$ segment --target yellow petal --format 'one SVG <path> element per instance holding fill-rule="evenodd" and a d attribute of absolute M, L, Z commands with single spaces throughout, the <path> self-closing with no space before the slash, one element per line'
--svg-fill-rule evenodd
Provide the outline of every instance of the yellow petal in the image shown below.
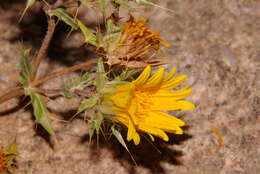
<path fill-rule="evenodd" d="M 170 97 L 155 97 L 154 99 L 153 97 L 153 102 L 150 107 L 151 110 L 157 111 L 176 110 L 190 110 L 195 108 L 195 105 L 189 102 L 182 100 L 177 101 Z"/>
<path fill-rule="evenodd" d="M 128 127 L 127 140 L 130 141 L 133 139 L 136 133 L 135 127 L 134 126 L 130 118 L 128 122 Z"/>
<path fill-rule="evenodd" d="M 143 131 L 149 134 L 152 134 L 164 140 L 164 141 L 168 141 L 169 139 L 166 133 L 160 129 L 155 128 L 151 127 L 149 127 L 149 126 L 142 123 L 139 125 L 138 124 L 138 128 Z"/>
<path fill-rule="evenodd" d="M 164 113 L 159 111 L 155 111 L 153 112 L 149 112 L 147 116 L 143 121 L 145 124 L 149 124 L 152 127 L 154 127 L 162 129 L 169 129 L 169 130 L 174 128 L 175 127 L 185 126 L 185 122 L 180 119 L 177 118 L 173 116 L 166 113 Z"/>
<path fill-rule="evenodd" d="M 140 137 L 138 133 L 136 132 L 133 138 L 135 146 L 136 144 L 137 146 L 140 142 Z"/>
<path fill-rule="evenodd" d="M 160 90 L 153 94 L 152 96 L 153 98 L 157 98 L 159 100 L 163 100 L 161 99 L 166 98 L 168 97 L 173 99 L 174 100 L 178 100 L 188 97 L 192 92 L 192 90 L 190 89 L 185 88 L 183 89 L 182 89 L 174 91 L 164 90 Z"/>
<path fill-rule="evenodd" d="M 130 94 L 126 92 L 117 92 L 117 93 L 109 97 L 109 99 L 113 101 L 114 104 L 120 107 L 124 107 L 124 108 L 128 106 L 128 105 L 131 100 L 131 98 L 132 98 Z"/>
<path fill-rule="evenodd" d="M 165 131 L 170 133 L 177 134 L 183 134 L 183 130 L 179 127 L 175 127 L 174 129 L 165 129 Z"/>
<path fill-rule="evenodd" d="M 164 77 L 164 81 L 168 81 L 169 80 L 175 75 L 176 71 L 176 69 L 174 68 L 170 71 L 171 72 Z"/>
<path fill-rule="evenodd" d="M 187 77 L 186 75 L 181 75 L 176 78 L 165 82 L 164 82 L 162 86 L 161 85 L 161 89 L 171 89 L 176 87 L 182 83 Z"/>
<path fill-rule="evenodd" d="M 127 110 L 128 110 L 128 112 L 132 119 L 134 124 L 137 124 L 138 120 L 137 116 L 136 115 L 136 114 L 138 107 L 137 103 L 135 99 L 132 99 L 130 102 L 130 103 Z"/>
<path fill-rule="evenodd" d="M 147 66 L 144 70 L 139 76 L 137 79 L 132 82 L 133 83 L 138 86 L 144 84 L 146 82 L 150 75 L 151 71 L 151 67 L 149 66 Z"/>
<path fill-rule="evenodd" d="M 112 116 L 108 117 L 114 120 L 118 121 L 125 125 L 127 127 L 128 127 L 129 117 L 128 115 L 123 113 L 120 113 L 118 114 L 114 116 Z"/>
<path fill-rule="evenodd" d="M 157 85 L 161 84 L 161 83 L 163 79 L 164 72 L 164 68 L 159 68 L 161 69 L 157 70 L 157 72 L 149 79 L 147 81 L 144 85 L 143 87 L 145 88 L 158 87 L 156 86 L 160 87 Z"/>

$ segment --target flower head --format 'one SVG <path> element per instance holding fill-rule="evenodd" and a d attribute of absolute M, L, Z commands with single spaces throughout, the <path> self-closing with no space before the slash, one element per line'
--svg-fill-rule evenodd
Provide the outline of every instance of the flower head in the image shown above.
<path fill-rule="evenodd" d="M 190 94 L 191 94 L 192 90 L 185 88 L 177 90 L 171 90 L 182 83 L 186 77 L 186 75 L 181 75 L 175 78 L 173 78 L 176 71 L 174 68 L 168 75 L 164 76 L 164 68 L 160 68 L 154 75 L 150 77 L 151 71 L 151 67 L 147 66 L 137 79 L 128 83 L 116 85 L 112 86 L 118 91 L 104 96 L 104 100 L 111 101 L 112 104 L 107 104 L 107 107 L 115 113 L 115 114 L 108 117 L 119 122 L 128 127 L 127 140 L 129 141 L 133 140 L 136 145 L 138 145 L 140 141 L 140 137 L 138 131 L 141 131 L 146 133 L 154 140 L 153 136 L 157 136 L 166 141 L 169 139 L 166 132 L 177 134 L 183 134 L 181 127 L 185 125 L 185 122 L 175 117 L 161 111 L 174 110 L 189 110 L 195 107 L 192 103 L 182 100 Z"/>
<path fill-rule="evenodd" d="M 107 63 L 110 65 L 119 64 L 124 65 L 131 68 L 137 68 L 144 67 L 148 65 L 158 65 L 162 62 L 160 60 L 154 59 L 150 57 L 160 50 L 160 46 L 161 44 L 169 48 L 170 44 L 165 41 L 161 39 L 159 33 L 150 29 L 145 25 L 147 21 L 146 17 L 142 17 L 138 20 L 135 20 L 134 16 L 130 16 L 130 18 L 123 26 L 121 30 L 120 39 L 116 40 L 116 44 L 110 44 L 110 48 L 105 51 L 107 51 L 106 56 L 108 60 Z"/>

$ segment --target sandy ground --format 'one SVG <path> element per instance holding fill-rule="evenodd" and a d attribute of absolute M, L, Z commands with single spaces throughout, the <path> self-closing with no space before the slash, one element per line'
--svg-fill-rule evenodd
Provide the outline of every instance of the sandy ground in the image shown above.
<path fill-rule="evenodd" d="M 167 55 L 175 64 L 167 66 L 177 68 L 179 74 L 186 73 L 189 77 L 186 84 L 191 86 L 194 92 L 188 100 L 194 102 L 198 107 L 192 111 L 171 113 L 186 121 L 189 126 L 185 135 L 172 136 L 169 144 L 158 140 L 156 144 L 157 149 L 143 139 L 140 145 L 136 147 L 129 142 L 128 146 L 138 166 L 133 163 L 128 153 L 112 138 L 107 141 L 101 139 L 98 147 L 95 141 L 89 144 L 86 124 L 81 119 L 75 119 L 69 124 L 54 122 L 56 137 L 48 137 L 44 131 L 35 126 L 30 108 L 23 109 L 25 102 L 14 98 L 0 106 L 0 143 L 5 146 L 16 138 L 19 153 L 17 173 L 22 174 L 28 173 L 35 174 L 52 174 L 56 173 L 67 174 L 140 174 L 174 174 L 260 174 L 260 100 L 259 95 L 260 25 L 260 0 L 164 0 L 160 5 L 171 9 L 176 13 L 171 13 L 159 8 L 141 9 L 142 13 L 133 13 L 137 16 L 146 15 L 150 19 L 149 24 L 152 28 L 160 32 L 163 38 L 171 43 L 172 47 L 166 49 Z M 18 19 L 24 4 L 5 1 L 4 8 L 0 8 L 0 95 L 16 85 L 18 74 L 15 66 L 20 57 L 21 49 L 30 47 L 34 50 L 38 49 L 45 31 L 42 26 L 46 26 L 45 17 L 37 13 L 37 9 L 33 9 L 30 14 L 26 15 L 22 23 L 18 24 Z M 79 35 L 73 32 L 69 40 L 64 41 L 65 33 L 57 33 L 52 44 L 48 59 L 41 66 L 43 74 L 48 73 L 54 69 L 60 69 L 89 57 L 89 52 L 84 49 L 80 48 Z M 75 99 L 67 100 L 59 98 L 47 104 L 60 118 L 68 118 L 79 103 Z M 55 79 L 44 85 L 48 87 L 58 87 L 58 85 L 72 80 L 76 75 L 71 73 L 70 77 Z M 224 141 L 219 145 L 217 132 L 212 132 L 212 128 L 216 128 Z"/>

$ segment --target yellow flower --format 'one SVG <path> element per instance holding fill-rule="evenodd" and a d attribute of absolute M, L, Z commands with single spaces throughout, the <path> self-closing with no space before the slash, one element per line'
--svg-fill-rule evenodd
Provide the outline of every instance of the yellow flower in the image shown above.
<path fill-rule="evenodd" d="M 159 137 L 165 141 L 169 139 L 166 132 L 177 134 L 183 134 L 183 131 L 180 127 L 185 125 L 185 122 L 175 117 L 160 111 L 175 110 L 189 110 L 195 107 L 192 103 L 182 100 L 184 98 L 191 94 L 192 90 L 187 88 L 172 91 L 171 89 L 175 88 L 183 82 L 187 75 L 181 75 L 173 79 L 176 69 L 173 69 L 168 75 L 164 76 L 164 68 L 160 68 L 154 75 L 150 77 L 151 71 L 151 67 L 147 66 L 137 79 L 131 82 L 124 84 L 116 85 L 112 86 L 118 91 L 116 92 L 105 96 L 105 101 L 112 101 L 113 104 L 107 104 L 106 106 L 116 114 L 110 116 L 108 117 L 119 122 L 128 127 L 127 140 L 129 141 L 133 140 L 136 146 L 140 141 L 140 137 L 137 131 L 141 131 L 147 133 L 153 141 L 154 140 L 153 135 Z"/>

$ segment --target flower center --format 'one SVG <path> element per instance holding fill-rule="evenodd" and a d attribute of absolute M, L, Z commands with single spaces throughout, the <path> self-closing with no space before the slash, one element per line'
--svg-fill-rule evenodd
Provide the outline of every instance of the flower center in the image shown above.
<path fill-rule="evenodd" d="M 152 102 L 152 98 L 151 96 L 147 91 L 137 90 L 136 92 L 135 90 L 134 97 L 137 102 L 138 106 L 138 115 L 146 115 L 147 113 L 147 111 L 149 111 L 153 101 Z"/>

